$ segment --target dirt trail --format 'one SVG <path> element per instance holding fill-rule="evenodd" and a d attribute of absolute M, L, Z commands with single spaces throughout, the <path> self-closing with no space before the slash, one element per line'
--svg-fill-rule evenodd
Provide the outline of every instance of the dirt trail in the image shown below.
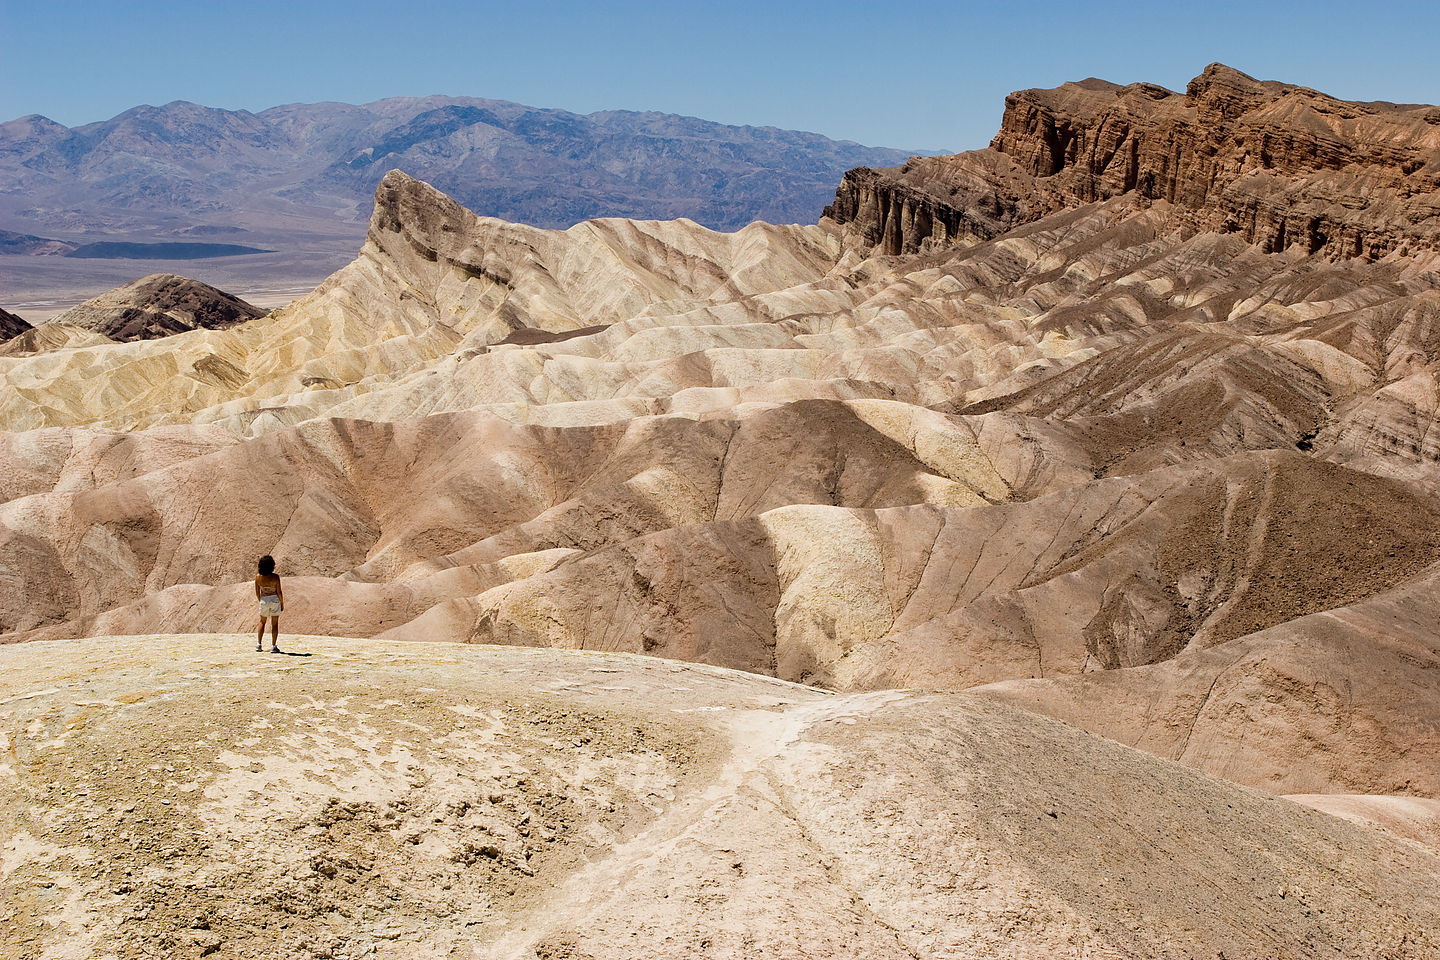
<path fill-rule="evenodd" d="M 999 957 L 1440 956 L 1440 855 L 1392 835 L 1259 794 L 982 698 L 897 691 L 841 696 L 730 670 L 622 654 L 306 638 L 287 641 L 301 656 L 256 655 L 247 637 L 208 635 L 49 642 L 0 647 L 0 894 L 11 912 L 0 920 L 0 956 L 28 959 L 160 957 L 281 958 Z"/>

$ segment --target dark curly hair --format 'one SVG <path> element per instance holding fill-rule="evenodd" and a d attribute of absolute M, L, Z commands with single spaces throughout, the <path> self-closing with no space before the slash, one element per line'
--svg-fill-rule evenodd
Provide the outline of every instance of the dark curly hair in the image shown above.
<path fill-rule="evenodd" d="M 262 575 L 269 575 L 274 573 L 275 567 L 275 562 L 273 557 L 269 555 L 262 556 L 258 563 L 258 572 Z"/>

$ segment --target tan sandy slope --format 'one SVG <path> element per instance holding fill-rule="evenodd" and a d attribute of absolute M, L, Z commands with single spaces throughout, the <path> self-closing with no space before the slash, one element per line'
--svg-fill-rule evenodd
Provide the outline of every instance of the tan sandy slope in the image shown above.
<path fill-rule="evenodd" d="M 1375 793 L 1440 798 L 1440 725 L 1436 721 L 1435 673 L 1440 672 L 1440 632 L 1436 632 L 1436 576 L 1432 573 L 1418 583 L 1355 604 L 1306 616 L 1206 650 L 1189 649 L 1169 661 L 1131 670 L 1038 680 L 1013 680 L 979 688 L 975 691 L 1054 716 L 1103 735 L 1214 773 L 1281 793 Z"/>
<path fill-rule="evenodd" d="M 968 696 L 886 692 L 837 696 L 733 671 L 629 655 L 291 638 L 291 657 L 254 653 L 246 636 L 134 636 L 20 645 L 0 649 L 0 893 L 12 910 L 0 923 L 0 952 L 17 958 L 104 957 L 1048 957 L 1428 957 L 1440 954 L 1440 854 L 1417 843 L 1218 780 L 1012 708 Z"/>
<path fill-rule="evenodd" d="M 710 232 L 691 223 L 604 220 L 550 232 L 478 217 L 398 171 L 384 178 L 361 253 L 311 295 L 255 321 L 138 343 L 105 343 L 60 330 L 42 353 L 0 357 L 0 633 L 5 641 L 249 629 L 254 558 L 274 553 L 288 582 L 285 630 L 424 641 L 451 640 L 650 653 L 846 690 L 986 686 L 1024 705 L 1251 786 L 1284 792 L 1439 796 L 1440 675 L 1434 665 L 1440 614 L 1426 598 L 1439 565 L 1440 262 L 1428 248 L 1376 233 L 1397 208 L 1354 196 L 1365 256 L 1349 259 L 1339 232 L 1314 251 L 1287 225 L 1283 244 L 1196 212 L 1217 199 L 1126 188 L 1120 178 L 1094 197 L 1060 189 L 1056 206 L 1005 231 L 883 257 L 851 223 Z M 1224 111 L 1146 129 L 1144 155 L 1166 156 L 1165 136 L 1226 136 Z M 1090 87 L 1065 103 L 1121 108 L 1156 91 Z M 1072 164 L 1028 177 L 1081 190 L 1085 171 Z M 1345 176 L 1300 165 L 1284 175 L 1325 187 Z M 1319 102 L 1308 92 L 1261 85 L 1244 95 Z M 1378 158 L 1386 192 L 1413 176 Z M 1304 115 L 1262 110 L 1266 130 Z M 1233 77 L 1212 71 L 1209 93 L 1225 94 Z M 1407 108 L 1402 127 L 1433 128 Z"/>

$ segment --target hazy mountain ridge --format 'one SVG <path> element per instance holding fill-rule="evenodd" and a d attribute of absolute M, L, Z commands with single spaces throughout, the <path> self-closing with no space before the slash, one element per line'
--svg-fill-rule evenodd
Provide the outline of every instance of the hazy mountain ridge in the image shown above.
<path fill-rule="evenodd" d="M 32 235 L 0 230 L 0 254 L 29 255 L 49 255 L 64 256 L 75 250 L 76 245 L 62 241 Z"/>
<path fill-rule="evenodd" d="M 563 227 L 598 216 L 668 219 L 685 216 L 719 229 L 734 229 L 756 219 L 784 222 L 812 222 L 844 170 L 861 163 L 894 163 L 905 158 L 905 152 L 830 140 L 817 134 L 716 123 L 682 116 L 611 110 L 587 115 L 476 98 L 390 98 L 361 106 L 333 103 L 285 105 L 256 113 L 218 109 L 185 102 L 132 108 L 110 120 L 69 128 L 34 114 L 0 126 L 0 214 L 33 230 L 71 234 L 179 230 L 197 225 L 253 225 L 251 215 L 267 211 L 306 221 L 338 220 L 329 229 L 356 235 L 363 229 L 365 204 L 386 169 L 401 166 L 439 186 L 479 212 L 546 227 Z"/>

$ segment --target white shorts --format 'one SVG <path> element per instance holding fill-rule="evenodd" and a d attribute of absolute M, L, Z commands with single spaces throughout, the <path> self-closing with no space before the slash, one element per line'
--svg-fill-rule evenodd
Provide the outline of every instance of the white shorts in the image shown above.
<path fill-rule="evenodd" d="M 278 617 L 281 613 L 281 601 L 276 597 L 264 597 L 259 600 L 259 614 L 261 618 L 272 617 Z"/>

